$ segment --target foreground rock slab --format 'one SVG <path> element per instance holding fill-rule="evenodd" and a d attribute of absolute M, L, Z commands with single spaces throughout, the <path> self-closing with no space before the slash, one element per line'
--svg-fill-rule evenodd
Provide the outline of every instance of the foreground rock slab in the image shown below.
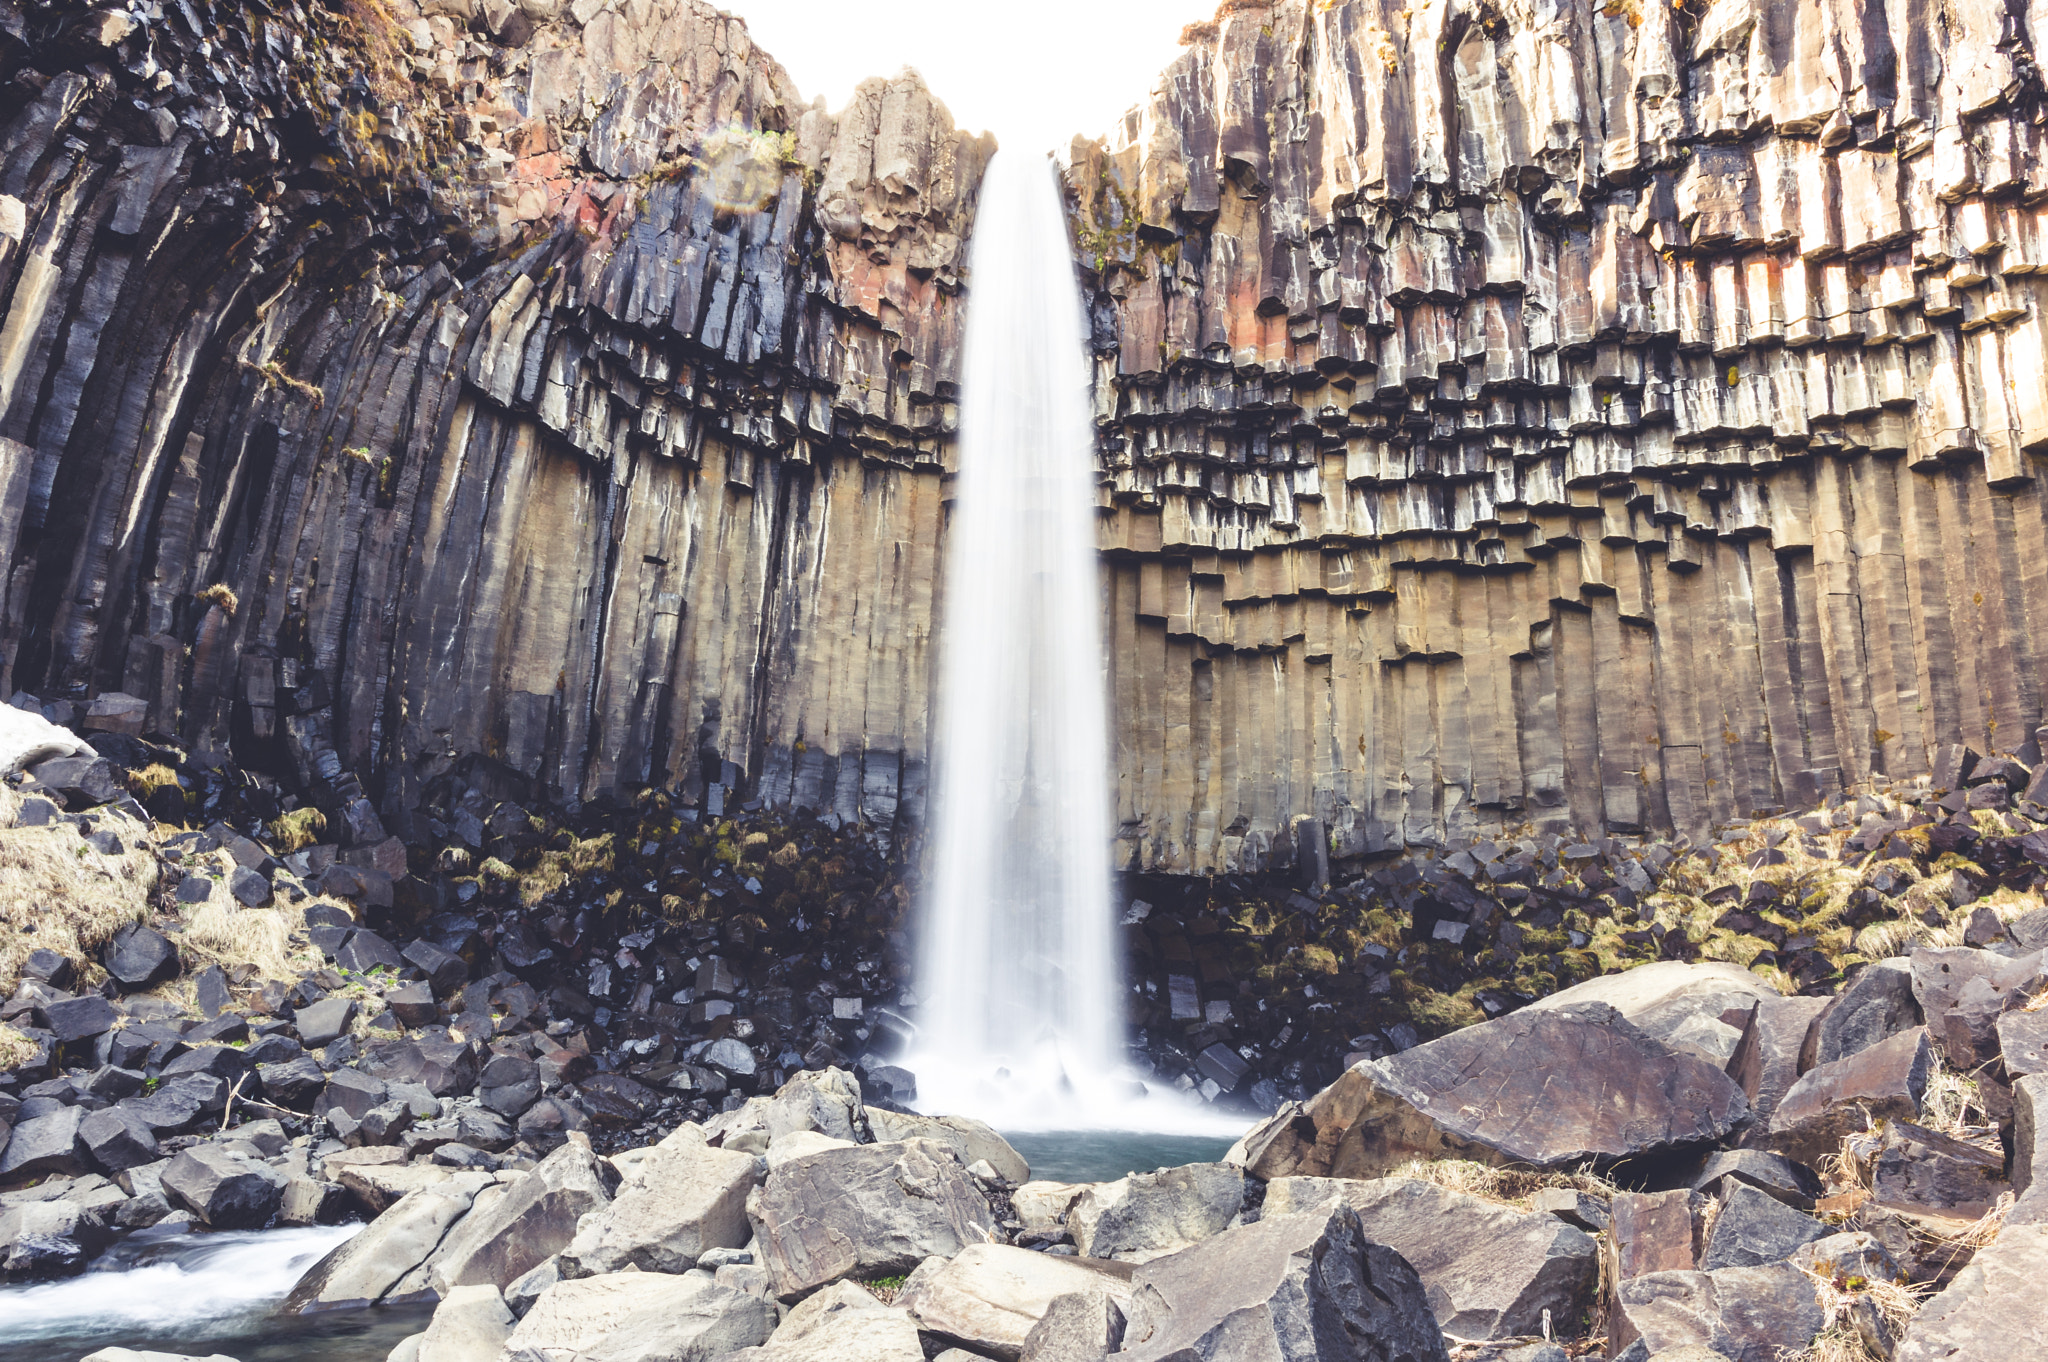
<path fill-rule="evenodd" d="M 794 1302 L 817 1287 L 855 1275 L 870 1277 L 909 1274 L 930 1256 L 952 1257 L 970 1245 L 993 1242 L 995 1219 L 990 1203 L 948 1146 L 914 1138 L 907 1141 L 830 1150 L 784 1162 L 767 1176 L 751 1214 L 776 1296 Z"/>
<path fill-rule="evenodd" d="M 2008 1223 L 1993 1244 L 1979 1251 L 1944 1290 L 1927 1302 L 1912 1320 L 1894 1355 L 1893 1362 L 1961 1362 L 1965 1359 L 2012 1359 L 2048 1356 L 2048 1294 L 2041 1287 L 2048 1274 L 2048 1222 Z"/>
<path fill-rule="evenodd" d="M 445 1296 L 456 1286 L 479 1284 L 508 1284 L 570 1245 L 583 1215 L 609 1206 L 610 1195 L 604 1170 L 586 1142 L 571 1139 L 533 1169 L 487 1201 L 481 1197 L 434 1252 L 427 1266 L 431 1288 Z"/>
<path fill-rule="evenodd" d="M 744 1204 L 755 1183 L 756 1167 L 754 1155 L 707 1146 L 700 1128 L 683 1124 L 642 1159 L 609 1206 L 583 1221 L 561 1261 L 564 1277 L 603 1275 L 632 1266 L 644 1271 L 673 1273 L 688 1270 L 710 1248 L 741 1248 L 750 1236 Z"/>
<path fill-rule="evenodd" d="M 1780 1362 L 1780 1355 L 1804 1349 L 1826 1324 L 1808 1277 L 1787 1263 L 1739 1267 L 1710 1272 L 1676 1271 L 1654 1273 L 1621 1283 L 1616 1290 L 1617 1309 L 1609 1324 L 1610 1354 L 1619 1362 L 1644 1362 L 1685 1346 L 1710 1349 L 1732 1362 Z"/>
<path fill-rule="evenodd" d="M 1012 1362 L 1021 1356 L 1026 1338 L 1057 1298 L 1071 1294 L 1101 1296 L 1125 1308 L 1131 1299 L 1131 1267 L 1099 1260 L 1055 1256 L 1007 1246 L 988 1244 L 971 1246 L 949 1261 L 930 1258 L 905 1285 L 899 1301 L 925 1330 L 948 1337 L 975 1351 Z"/>
<path fill-rule="evenodd" d="M 1748 1112 L 1743 1092 L 1724 1072 L 1690 1054 L 1674 1052 L 1637 1029 L 1611 1007 L 1596 1001 L 1554 1009 L 1529 1009 L 1461 1030 L 1385 1060 L 1360 1062 L 1303 1106 L 1290 1103 L 1239 1141 L 1227 1158 L 1261 1179 L 1298 1175 L 1368 1178 L 1385 1174 L 1412 1158 L 1454 1157 L 1549 1170 L 1617 1160 L 1710 1143 L 1730 1133 Z"/>
<path fill-rule="evenodd" d="M 1368 1241 L 1355 1210 L 1340 1205 L 1327 1213 L 1271 1217 L 1234 1229 L 1140 1268 L 1133 1278 L 1133 1301 L 1118 1362 L 1177 1362 L 1192 1358 L 1254 1362 L 1448 1362 L 1448 1353 L 1415 1270 L 1396 1252 Z"/>
<path fill-rule="evenodd" d="M 759 1297 L 716 1284 L 706 1271 L 672 1275 L 634 1271 L 558 1283 L 542 1294 L 506 1341 L 504 1355 L 508 1362 L 708 1362 L 768 1341 L 776 1323 L 773 1305 Z"/>
<path fill-rule="evenodd" d="M 1134 1174 L 1086 1188 L 1067 1211 L 1066 1224 L 1081 1256 L 1143 1262 L 1187 1247 L 1225 1229 L 1240 1212 L 1244 1196 L 1243 1170 L 1226 1163 L 1187 1165 L 1146 1174 Z"/>
<path fill-rule="evenodd" d="M 425 1287 L 425 1264 L 455 1223 L 467 1213 L 478 1196 L 489 1187 L 495 1197 L 504 1195 L 487 1173 L 465 1173 L 411 1193 L 307 1271 L 281 1308 L 281 1313 L 292 1314 L 335 1308 L 348 1308 L 406 1297 Z"/>
<path fill-rule="evenodd" d="M 1446 1335 L 1456 1339 L 1489 1340 L 1540 1334 L 1546 1314 L 1556 1321 L 1575 1320 L 1591 1308 L 1599 1277 L 1598 1240 L 1548 1213 L 1520 1211 L 1416 1179 L 1343 1180 L 1296 1177 L 1279 1179 L 1268 1185 L 1265 1214 L 1300 1214 L 1340 1201 L 1356 1211 L 1373 1240 L 1400 1254 L 1418 1273 L 1436 1321 Z"/>
<path fill-rule="evenodd" d="M 916 1325 L 906 1310 L 886 1306 L 865 1289 L 843 1281 L 817 1291 L 789 1312 L 766 1345 L 733 1353 L 727 1362 L 924 1362 L 925 1356 Z"/>
<path fill-rule="evenodd" d="M 1789 1090 L 1771 1118 L 1767 1141 L 1772 1148 L 1812 1167 L 1837 1150 L 1843 1136 L 1867 1130 L 1873 1120 L 1915 1120 L 1934 1060 L 1927 1029 L 1918 1027 L 1895 1035 L 1847 1057 L 1809 1071 Z"/>

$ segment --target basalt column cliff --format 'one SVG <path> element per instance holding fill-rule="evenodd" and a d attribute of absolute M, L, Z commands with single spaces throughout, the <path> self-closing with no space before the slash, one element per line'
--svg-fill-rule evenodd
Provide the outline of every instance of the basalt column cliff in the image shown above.
<path fill-rule="evenodd" d="M 115 692 L 147 702 L 131 721 L 263 771 L 346 816 L 345 842 L 377 847 L 461 780 L 499 797 L 585 797 L 648 784 L 680 786 L 716 809 L 733 789 L 884 824 L 921 799 L 936 557 L 957 374 L 960 248 L 990 141 L 961 136 L 914 76 L 868 83 L 838 117 L 809 107 L 738 22 L 698 3 L 431 0 L 264 6 L 178 1 L 121 9 L 44 4 L 0 10 L 0 304 L 0 558 L 8 563 L 0 689 L 80 700 Z"/>
<path fill-rule="evenodd" d="M 1188 874 L 1273 868 L 1537 826 L 1700 833 L 1717 820 L 1924 768 L 1940 743 L 2034 754 L 2048 636 L 2048 533 L 2034 448 L 2048 439 L 2048 360 L 2034 281 L 2043 241 L 2042 8 L 1829 3 L 1539 7 L 1228 1 L 1108 142 L 1076 144 L 1070 172 L 1076 245 L 1094 306 L 1105 586 L 1123 866 Z M 659 784 L 714 812 L 736 799 L 812 807 L 886 831 L 921 816 L 968 237 L 989 139 L 963 136 L 914 76 L 870 83 L 838 114 L 808 106 L 737 21 L 690 2 L 351 0 L 264 8 L 182 1 L 117 8 L 0 5 L 0 692 L 25 691 L 262 771 L 331 814 L 351 852 L 426 840 L 459 797 L 582 800 Z"/>
<path fill-rule="evenodd" d="M 1540 825 L 1693 832 L 1754 809 L 1799 804 L 1876 772 L 1910 778 L 1948 741 L 2026 752 L 2042 719 L 2048 551 L 2037 453 L 2048 440 L 2048 341 L 2036 271 L 2048 267 L 2039 45 L 2048 41 L 2048 6 L 1733 0 L 1560 5 L 1229 0 L 1111 139 L 1075 147 L 1078 246 L 1093 276 L 1124 864 L 1200 873 L 1285 863 L 1301 851 L 1353 855 Z"/>

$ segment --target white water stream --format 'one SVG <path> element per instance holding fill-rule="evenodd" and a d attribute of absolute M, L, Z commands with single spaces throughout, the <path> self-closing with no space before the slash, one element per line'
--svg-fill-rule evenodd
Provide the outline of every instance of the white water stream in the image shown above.
<path fill-rule="evenodd" d="M 1121 972 L 1111 895 L 1108 725 L 1097 554 L 1095 467 L 1086 324 L 1057 180 L 1048 161 L 1007 152 L 994 157 L 983 181 L 972 244 L 962 392 L 960 468 L 950 523 L 933 793 L 933 843 L 917 983 L 919 1036 L 905 1064 L 917 1074 L 921 1109 L 977 1116 L 1003 1129 L 1186 1129 L 1204 1113 L 1145 1094 L 1125 1068 Z"/>

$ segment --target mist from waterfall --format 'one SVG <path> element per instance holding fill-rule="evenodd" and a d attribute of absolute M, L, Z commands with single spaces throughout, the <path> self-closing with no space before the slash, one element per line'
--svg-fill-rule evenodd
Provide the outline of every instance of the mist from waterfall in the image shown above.
<path fill-rule="evenodd" d="M 972 243 L 962 394 L 959 472 L 949 529 L 931 823 L 933 843 L 923 909 L 917 1041 L 910 1057 L 924 1111 L 973 1115 L 1007 1129 L 1138 1127 L 1192 1114 L 1179 1102 L 1146 1101 L 1124 1062 L 1124 1007 L 1110 871 L 1110 763 L 1097 553 L 1095 467 L 1086 325 L 1057 177 L 1046 159 L 1006 152 L 994 158 L 983 181 Z"/>

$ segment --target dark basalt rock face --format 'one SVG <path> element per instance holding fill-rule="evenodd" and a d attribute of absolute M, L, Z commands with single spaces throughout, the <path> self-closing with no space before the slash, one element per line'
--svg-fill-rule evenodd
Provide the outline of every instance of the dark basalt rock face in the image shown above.
<path fill-rule="evenodd" d="M 1881 5 L 1828 0 L 1690 8 L 1232 0 L 1106 140 L 1074 145 L 1075 231 L 1092 287 L 1118 704 L 1122 857 L 1132 868 L 1202 875 L 1500 835 L 1522 823 L 1693 834 L 1759 807 L 1808 805 L 1839 783 L 1926 773 L 1945 744 L 2011 749 L 2034 741 L 2048 617 L 2020 586 L 2043 568 L 2040 247 L 2025 200 L 2043 183 L 2038 124 L 2040 20 L 1968 3 L 1938 32 Z"/>
<path fill-rule="evenodd" d="M 1801 805 L 1871 776 L 1928 773 L 1949 747 L 1957 812 L 2001 808 L 2039 775 L 1958 744 L 2034 758 L 2045 656 L 2038 458 L 2048 414 L 2022 376 L 2038 366 L 2034 33 L 1974 3 L 1935 33 L 1890 34 L 1882 8 L 1796 4 L 1772 24 L 1623 5 L 1526 21 L 1464 4 L 1425 12 L 1292 0 L 1227 6 L 1108 142 L 1077 144 L 1069 182 L 1095 326 L 1125 865 L 1170 874 L 1269 870 L 1540 827 L 1699 833 L 1741 811 Z M 410 894 L 397 844 L 440 841 L 467 795 L 532 805 L 665 786 L 713 815 L 755 798 L 888 828 L 921 810 L 966 241 L 989 139 L 964 136 L 914 77 L 868 82 L 838 115 L 808 106 L 740 23 L 695 0 L 550 6 L 194 6 L 118 12 L 44 0 L 0 18 L 0 689 L 58 701 L 125 741 L 174 736 L 208 768 L 229 757 L 322 812 L 363 894 Z M 93 762 L 51 777 L 105 784 Z"/>
<path fill-rule="evenodd" d="M 884 825 L 922 805 L 927 648 L 958 358 L 960 253 L 990 141 L 962 135 L 914 76 L 866 83 L 839 117 L 809 107 L 739 22 L 693 0 L 585 4 L 495 30 L 438 6 L 246 8 L 203 1 L 135 13 L 31 3 L 0 20 L 0 326 L 0 552 L 12 583 L 0 614 L 0 694 L 118 698 L 90 727 L 176 737 L 208 766 L 230 756 L 318 806 L 344 850 L 425 833 L 414 813 L 463 779 L 533 799 L 677 785 L 716 806 L 733 786 Z"/>

